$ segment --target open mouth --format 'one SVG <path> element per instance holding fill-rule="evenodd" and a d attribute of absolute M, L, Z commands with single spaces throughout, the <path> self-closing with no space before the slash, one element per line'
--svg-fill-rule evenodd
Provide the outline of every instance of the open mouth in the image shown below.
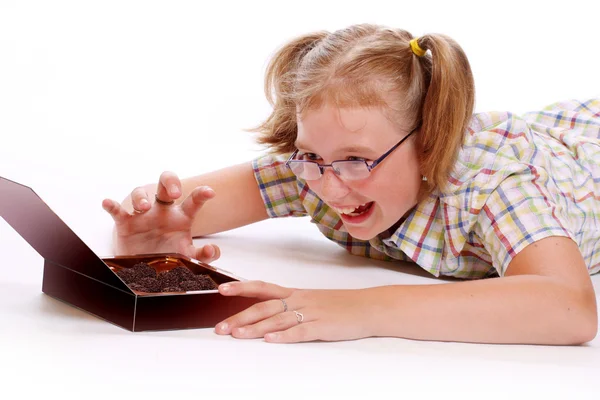
<path fill-rule="evenodd" d="M 351 207 L 346 207 L 340 208 L 336 207 L 332 207 L 337 213 L 343 216 L 353 217 L 357 217 L 362 215 L 368 212 L 373 206 L 374 202 L 370 202 L 363 204 L 353 208 Z"/>

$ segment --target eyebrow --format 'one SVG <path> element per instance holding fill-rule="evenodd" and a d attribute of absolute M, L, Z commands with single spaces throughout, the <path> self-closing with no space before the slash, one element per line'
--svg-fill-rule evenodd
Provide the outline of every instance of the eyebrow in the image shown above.
<path fill-rule="evenodd" d="M 375 150 L 362 146 L 346 146 L 348 147 L 343 147 L 337 151 L 344 153 L 359 153 L 363 154 L 366 153 L 373 153 L 374 151 Z M 310 147 L 303 144 L 302 142 L 296 141 L 294 144 L 297 149 L 304 149 L 309 151 Z"/>

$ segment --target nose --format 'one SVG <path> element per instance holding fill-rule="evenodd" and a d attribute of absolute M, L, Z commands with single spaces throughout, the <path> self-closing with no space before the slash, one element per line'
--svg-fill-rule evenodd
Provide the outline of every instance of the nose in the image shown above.
<path fill-rule="evenodd" d="M 344 197 L 350 193 L 350 188 L 335 174 L 333 170 L 329 169 L 325 169 L 322 176 L 320 180 L 321 186 L 321 195 L 324 200 L 336 200 Z"/>

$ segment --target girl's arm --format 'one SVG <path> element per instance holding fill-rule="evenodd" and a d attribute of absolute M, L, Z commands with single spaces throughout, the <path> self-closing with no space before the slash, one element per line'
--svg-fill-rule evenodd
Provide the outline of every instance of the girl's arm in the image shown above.
<path fill-rule="evenodd" d="M 210 186 L 216 194 L 213 200 L 206 201 L 196 216 L 192 225 L 192 237 L 199 237 L 236 228 L 266 219 L 268 216 L 253 171 L 252 162 L 246 162 L 209 173 L 181 180 L 181 189 L 182 193 L 175 203 L 181 203 L 197 186 Z M 157 184 L 153 183 L 143 186 L 149 199 L 153 199 L 157 189 Z M 131 200 L 131 194 L 122 201 L 123 207 L 130 212 L 132 211 Z"/>
<path fill-rule="evenodd" d="M 264 300 L 216 325 L 216 333 L 230 334 L 238 338 L 251 338 L 264 337 L 267 341 L 285 343 L 318 340 L 349 340 L 372 336 L 382 336 L 429 340 L 487 343 L 541 344 L 580 344 L 594 339 L 598 328 L 598 319 L 595 294 L 585 263 L 575 242 L 563 237 L 548 237 L 528 246 L 513 259 L 505 277 L 456 283 L 428 285 L 402 285 L 353 290 L 311 290 L 287 288 L 259 281 L 235 282 L 220 285 L 219 290 L 222 295 L 252 297 Z"/>
<path fill-rule="evenodd" d="M 390 286 L 366 289 L 364 301 L 373 304 L 372 314 L 373 336 L 390 336 L 429 340 L 489 343 L 556 344 L 579 344 L 592 340 L 596 335 L 598 327 L 598 317 L 595 293 L 588 271 L 577 245 L 570 239 L 562 237 L 551 237 L 539 241 L 527 247 L 513 259 L 509 266 L 505 277 L 475 281 L 445 284 L 404 286 Z"/>

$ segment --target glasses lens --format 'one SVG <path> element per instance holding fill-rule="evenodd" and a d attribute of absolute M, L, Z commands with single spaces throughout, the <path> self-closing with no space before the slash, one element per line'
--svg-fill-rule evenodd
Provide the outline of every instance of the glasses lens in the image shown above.
<path fill-rule="evenodd" d="M 320 170 L 318 164 L 314 162 L 304 161 L 290 161 L 288 164 L 293 173 L 297 176 L 303 179 L 310 180 L 314 180 L 319 179 L 321 175 Z"/>
<path fill-rule="evenodd" d="M 370 173 L 366 163 L 363 161 L 338 161 L 333 163 L 332 162 L 332 167 L 336 170 L 337 174 L 343 179 L 348 180 L 357 180 L 364 179 L 368 177 Z"/>

